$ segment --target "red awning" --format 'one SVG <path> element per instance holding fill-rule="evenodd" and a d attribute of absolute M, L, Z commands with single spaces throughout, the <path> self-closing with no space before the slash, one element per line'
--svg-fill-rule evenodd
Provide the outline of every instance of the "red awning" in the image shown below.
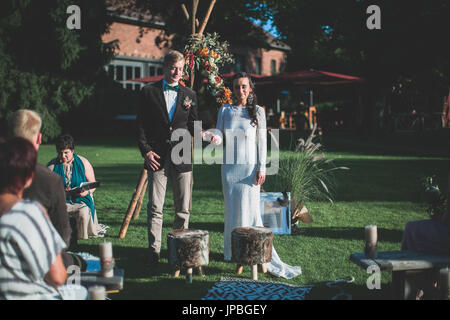
<path fill-rule="evenodd" d="M 164 76 L 162 75 L 158 75 L 156 76 L 152 76 L 141 78 L 135 78 L 127 80 L 127 81 L 132 82 L 142 82 L 147 83 L 156 82 L 162 79 L 163 79 Z M 225 73 L 227 74 L 222 74 L 221 77 L 226 80 L 231 80 L 234 76 L 237 73 Z M 248 73 L 253 79 L 254 79 L 265 78 L 263 77 L 265 76 Z M 205 79 L 204 79 L 205 81 L 207 80 Z"/>
<path fill-rule="evenodd" d="M 334 73 L 318 70 L 314 70 L 305 70 L 293 72 L 289 72 L 271 76 L 264 77 L 254 80 L 259 85 L 272 85 L 276 84 L 293 85 L 308 85 L 312 86 L 317 85 L 331 85 L 362 82 L 365 80 L 363 78 L 347 75 Z"/>
<path fill-rule="evenodd" d="M 237 73 L 231 72 L 233 73 L 229 73 L 223 74 L 221 75 L 223 79 L 227 80 L 231 80 Z M 247 73 L 251 78 L 256 80 L 257 79 L 261 79 L 266 77 L 267 76 L 260 75 L 249 73 Z"/>
<path fill-rule="evenodd" d="M 132 82 L 137 82 L 150 83 L 159 81 L 163 79 L 164 75 L 159 75 L 155 76 L 151 76 L 142 78 L 135 78 L 127 80 L 127 81 Z"/>
<path fill-rule="evenodd" d="M 308 85 L 312 86 L 317 85 L 331 85 L 364 82 L 363 78 L 347 75 L 334 73 L 318 70 L 314 70 L 306 70 L 279 74 L 271 76 L 263 76 L 249 73 L 249 74 L 257 85 L 273 85 L 277 84 L 288 85 Z M 157 76 L 153 76 L 141 78 L 135 78 L 126 81 L 135 82 L 141 82 L 148 83 L 160 81 L 164 77 L 162 74 Z M 227 73 L 221 75 L 224 80 L 229 81 L 234 77 L 235 73 Z"/>

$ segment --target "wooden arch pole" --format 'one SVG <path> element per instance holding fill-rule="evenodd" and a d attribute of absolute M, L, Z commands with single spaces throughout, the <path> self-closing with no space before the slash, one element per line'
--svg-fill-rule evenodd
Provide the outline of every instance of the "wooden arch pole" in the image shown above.
<path fill-rule="evenodd" d="M 138 219 L 148 184 L 148 174 L 145 167 L 141 170 L 141 174 L 124 218 L 119 234 L 119 238 L 124 238 L 132 218 Z M 198 31 L 195 29 L 199 27 L 199 21 L 196 17 L 198 5 L 200 0 L 192 0 L 192 13 L 191 17 L 184 3 L 181 6 L 182 11 L 186 18 L 186 20 L 191 22 L 191 29 L 192 35 L 199 34 L 197 35 L 202 36 L 214 7 L 216 0 L 211 0 L 211 1 L 206 14 Z M 189 210 L 192 210 L 193 173 L 192 171 L 191 176 L 191 190 Z M 192 69 L 190 77 L 190 88 L 193 88 L 195 74 Z M 193 160 L 193 140 L 191 143 L 191 156 Z"/>
<path fill-rule="evenodd" d="M 139 216 L 139 212 L 141 208 L 142 202 L 145 196 L 146 187 L 148 182 L 147 169 L 146 171 L 145 166 L 141 171 L 141 175 L 138 182 L 133 194 L 122 224 L 119 234 L 119 238 L 124 238 L 126 234 L 128 227 L 133 216 L 137 219 Z"/>
<path fill-rule="evenodd" d="M 207 12 L 205 17 L 199 30 L 198 34 L 202 35 L 206 27 L 208 21 L 210 17 L 212 11 L 215 4 L 216 0 L 211 0 L 210 5 Z"/>

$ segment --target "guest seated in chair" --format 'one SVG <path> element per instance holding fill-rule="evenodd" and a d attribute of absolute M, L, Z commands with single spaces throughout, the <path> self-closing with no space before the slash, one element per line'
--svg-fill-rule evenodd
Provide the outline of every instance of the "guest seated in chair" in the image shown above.
<path fill-rule="evenodd" d="M 447 210 L 441 214 L 437 215 L 430 219 L 408 222 L 405 227 L 402 242 L 402 250 L 410 250 L 424 252 L 432 254 L 445 255 L 450 255 L 450 207 L 449 203 L 450 199 L 450 174 L 449 172 L 448 181 Z"/>
<path fill-rule="evenodd" d="M 409 250 L 438 255 L 446 255 L 450 256 L 450 207 L 449 203 L 450 199 L 450 174 L 449 172 L 448 181 L 447 206 L 447 210 L 437 215 L 430 219 L 408 222 L 405 227 L 402 242 L 402 250 Z M 420 274 L 416 276 L 418 287 L 416 299 L 433 298 L 433 295 L 436 296 L 438 274 L 436 269 L 431 271 Z"/>
<path fill-rule="evenodd" d="M 65 285 L 67 275 L 61 254 L 67 246 L 51 222 L 45 208 L 36 201 L 22 199 L 23 192 L 26 187 L 30 186 L 35 173 L 37 154 L 35 149 L 31 142 L 22 138 L 16 137 L 6 141 L 0 141 L 0 280 L 0 300 L 4 299 L 19 300 L 17 299 L 37 300 L 72 299 L 70 300 L 87 299 L 87 289 L 77 285 Z"/>
<path fill-rule="evenodd" d="M 56 149 L 58 157 L 51 160 L 47 166 L 51 170 L 62 177 L 64 186 L 66 191 L 79 186 L 83 182 L 95 182 L 95 176 L 93 168 L 89 161 L 85 158 L 76 154 L 74 140 L 70 135 L 66 134 L 59 137 L 56 142 Z M 70 217 L 74 217 L 76 220 L 78 239 L 87 239 L 90 237 L 99 237 L 104 236 L 104 226 L 98 224 L 98 220 L 95 207 L 93 196 L 95 189 L 91 189 L 75 194 L 67 192 L 67 210 Z"/>

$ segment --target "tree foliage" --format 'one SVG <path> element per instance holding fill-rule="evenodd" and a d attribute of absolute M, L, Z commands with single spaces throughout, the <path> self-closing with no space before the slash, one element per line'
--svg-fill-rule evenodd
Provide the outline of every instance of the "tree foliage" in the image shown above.
<path fill-rule="evenodd" d="M 95 95 L 95 80 L 104 75 L 103 65 L 112 57 L 112 44 L 102 45 L 101 36 L 107 29 L 109 24 L 106 14 L 105 5 L 102 1 L 72 0 L 53 0 L 41 1 L 19 0 L 4 0 L 0 6 L 0 120 L 4 120 L 14 111 L 21 108 L 28 108 L 37 110 L 43 118 L 43 129 L 44 139 L 50 139 L 61 133 L 61 119 L 71 109 L 79 107 L 86 103 L 88 98 Z M 69 16 L 66 8 L 71 5 L 78 5 L 81 9 L 81 30 L 67 28 L 66 21 Z"/>
<path fill-rule="evenodd" d="M 448 18 L 450 13 L 450 4 L 446 0 L 412 2 L 400 0 L 392 1 L 344 0 L 340 1 L 326 0 L 281 0 L 272 2 L 269 8 L 273 15 L 275 23 L 283 38 L 292 47 L 292 54 L 289 58 L 289 69 L 313 68 L 345 72 L 365 77 L 373 87 L 391 88 L 398 82 L 413 82 L 416 88 L 427 94 L 431 94 L 433 88 L 448 89 L 450 78 L 449 47 L 446 43 Z M 366 21 L 370 15 L 366 11 L 369 5 L 379 5 L 381 12 L 381 30 L 369 30 L 366 25 Z"/>

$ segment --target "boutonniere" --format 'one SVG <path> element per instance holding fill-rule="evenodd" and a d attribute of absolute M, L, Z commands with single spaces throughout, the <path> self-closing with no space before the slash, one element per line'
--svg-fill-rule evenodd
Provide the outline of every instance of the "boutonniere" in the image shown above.
<path fill-rule="evenodd" d="M 183 102 L 183 105 L 186 110 L 189 110 L 193 104 L 194 106 L 195 104 L 190 97 L 186 96 Z"/>

